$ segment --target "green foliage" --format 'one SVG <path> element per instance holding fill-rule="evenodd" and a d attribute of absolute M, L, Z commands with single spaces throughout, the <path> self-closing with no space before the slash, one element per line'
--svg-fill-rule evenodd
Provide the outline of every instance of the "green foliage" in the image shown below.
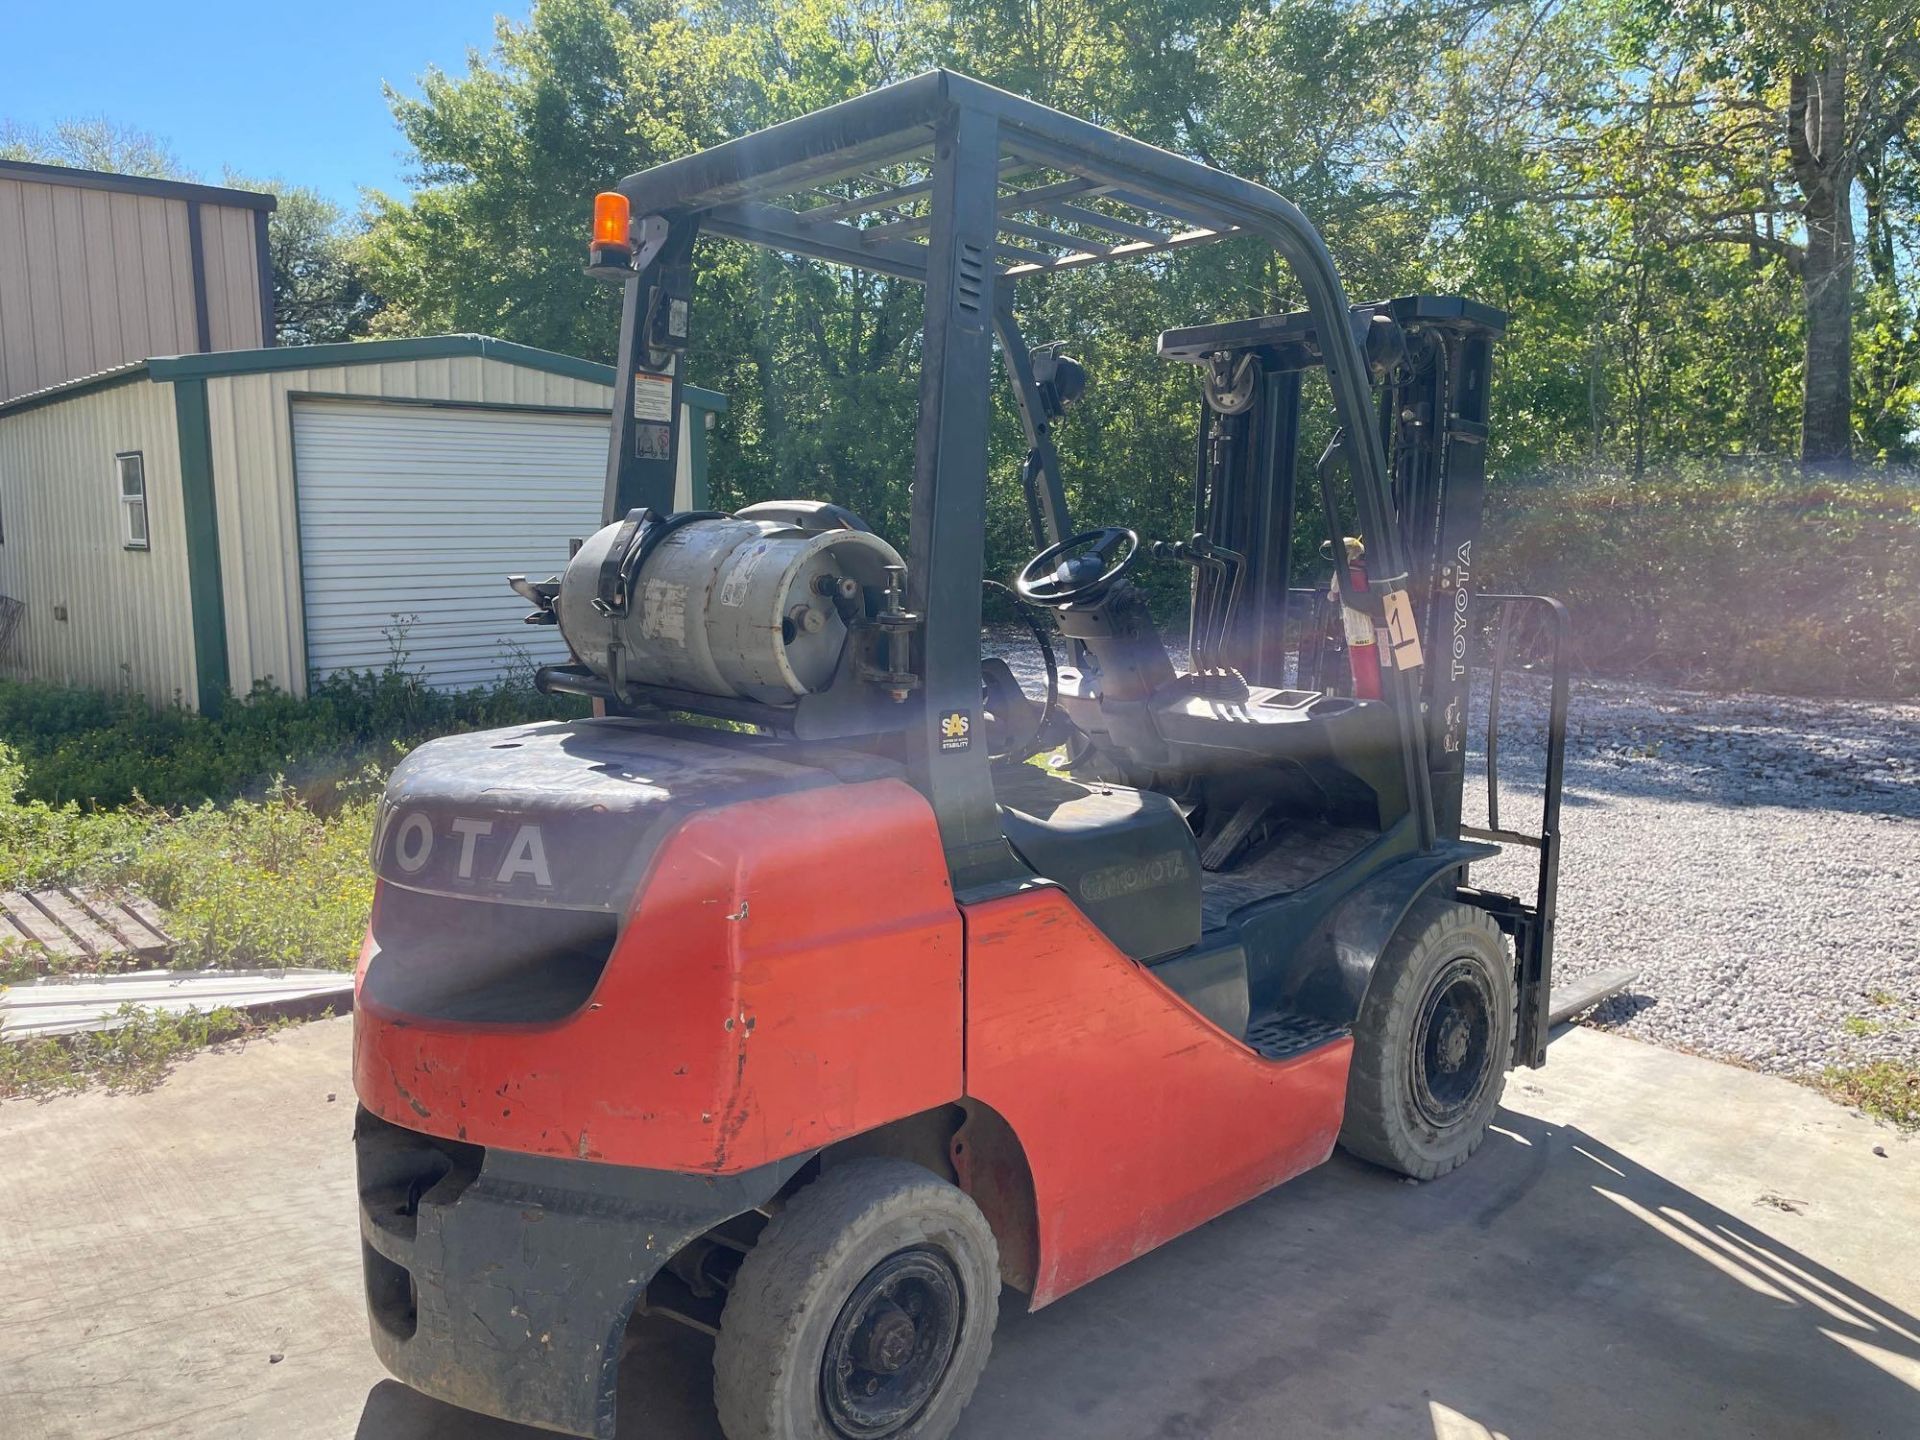
<path fill-rule="evenodd" d="M 45 1099 L 102 1085 L 113 1091 L 149 1089 L 160 1081 L 182 1057 L 209 1046 L 272 1034 L 291 1021 L 259 1022 L 228 1006 L 202 1013 L 195 1007 L 178 1014 L 127 1003 L 115 1012 L 113 1028 L 64 1036 L 0 1041 L 0 1099 Z"/>
<path fill-rule="evenodd" d="M 167 143 L 147 131 L 115 122 L 103 116 L 63 119 L 47 129 L 35 129 L 9 119 L 0 119 L 0 159 L 49 164 L 153 178 L 183 178 L 186 172 Z"/>
<path fill-rule="evenodd" d="M 64 875 L 96 871 L 126 860 L 135 852 L 152 828 L 152 816 L 141 810 L 83 810 L 71 800 L 59 805 L 20 798 L 26 785 L 26 769 L 12 747 L 0 741 L 0 872 L 5 888 L 38 885 Z"/>
<path fill-rule="evenodd" d="M 359 771 L 368 759 L 388 761 L 430 735 L 586 713 L 579 699 L 542 696 L 523 681 L 460 692 L 436 691 L 397 666 L 382 672 L 339 673 L 315 684 L 302 700 L 263 684 L 213 717 L 177 706 L 153 707 L 142 698 L 0 680 L 0 734 L 16 747 L 27 770 L 20 794 L 57 805 L 72 801 L 94 808 L 126 805 L 136 797 L 170 809 L 262 790 L 278 776 L 302 795 L 324 804 L 338 780 Z"/>
<path fill-rule="evenodd" d="M 264 687 L 212 717 L 173 707 L 154 710 L 138 699 L 17 682 L 0 682 L 0 733 L 17 738 L 0 746 L 0 872 L 11 886 L 80 882 L 110 890 L 132 886 L 166 910 L 178 966 L 350 968 L 357 957 L 371 903 L 370 845 L 374 810 L 387 768 L 413 745 L 439 734 L 585 714 L 584 701 L 541 696 L 523 682 L 457 693 L 434 691 L 400 668 L 377 674 L 335 675 L 301 701 Z M 39 974 L 48 960 L 36 952 L 0 955 L 0 977 Z"/>
<path fill-rule="evenodd" d="M 1500 492 L 1490 501 L 1482 582 L 1501 589 L 1536 589 L 1564 598 L 1574 618 L 1577 659 L 1601 672 L 1657 675 L 1688 683 L 1795 693 L 1907 695 L 1920 691 L 1920 483 L 1895 477 L 1811 478 L 1789 464 L 1691 464 L 1668 466 L 1639 476 L 1604 470 L 1558 473 L 1534 485 Z"/>
<path fill-rule="evenodd" d="M 278 787 L 262 800 L 201 806 L 156 826 L 138 849 L 102 877 L 108 882 L 134 885 L 164 909 L 177 944 L 175 966 L 351 968 L 357 957 L 371 908 L 373 877 L 368 859 L 375 806 L 370 798 L 351 799 L 322 816 L 287 788 Z"/>
<path fill-rule="evenodd" d="M 1745 158 L 1739 116 L 1784 103 L 1781 55 L 1747 111 L 1706 41 L 1725 47 L 1725 6 L 1434 6 L 1407 0 L 1214 0 L 932 4 L 927 0 L 709 0 L 672 10 L 651 0 L 542 0 L 460 76 L 429 74 L 420 99 L 394 101 L 421 183 L 412 196 L 378 198 L 363 258 L 397 328 L 482 330 L 599 358 L 611 354 L 615 296 L 579 273 L 589 197 L 612 178 L 825 105 L 939 62 L 1280 188 L 1320 224 L 1356 298 L 1426 289 L 1466 292 L 1514 312 L 1496 381 L 1492 449 L 1496 484 L 1580 461 L 1639 469 L 1682 455 L 1777 455 L 1796 443 L 1804 336 L 1791 236 L 1743 245 L 1684 241 L 1685 202 L 1715 203 L 1723 157 L 1738 178 L 1779 160 L 1777 138 Z M 831 497 L 860 511 L 885 534 L 903 533 L 916 397 L 919 291 L 909 284 L 704 240 L 690 375 L 733 401 L 712 446 L 716 497 L 725 505 L 793 494 Z M 1261 245 L 1230 243 L 1023 283 L 1020 296 L 1028 339 L 1066 339 L 1092 364 L 1096 388 L 1059 434 L 1075 513 L 1170 535 L 1180 528 L 1197 390 L 1192 373 L 1152 358 L 1158 328 L 1297 306 L 1292 277 Z M 1876 263 L 1860 303 L 1859 432 L 1879 457 L 1908 455 L 1920 415 L 1915 303 Z M 993 411 L 990 566 L 1008 569 L 1027 548 L 1015 478 L 1023 447 L 1010 405 Z M 1872 168 L 1876 254 L 1911 267 L 1912 165 L 1894 146 Z M 1707 97 L 1705 118 L 1674 109 L 1690 85 Z M 1688 168 L 1687 134 L 1710 156 Z"/>
<path fill-rule="evenodd" d="M 593 195 L 627 173 L 723 138 L 707 114 L 729 67 L 712 45 L 695 45 L 689 26 L 665 0 L 541 0 L 525 24 L 500 19 L 493 63 L 475 53 L 464 76 L 428 71 L 418 101 L 389 93 L 401 130 L 416 154 L 419 188 L 409 200 L 375 194 L 360 259 L 373 289 L 388 302 L 378 326 L 384 333 L 481 332 L 600 360 L 610 359 L 616 327 L 609 289 L 581 274 Z"/>

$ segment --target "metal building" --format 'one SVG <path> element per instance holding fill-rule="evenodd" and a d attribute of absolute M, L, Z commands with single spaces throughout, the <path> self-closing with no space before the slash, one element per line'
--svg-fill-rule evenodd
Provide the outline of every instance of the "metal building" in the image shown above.
<path fill-rule="evenodd" d="M 0 402 L 152 355 L 257 348 L 274 344 L 273 296 L 267 225 L 275 197 L 252 192 L 22 162 L 0 161 Z"/>
<path fill-rule="evenodd" d="M 613 375 L 610 367 L 483 336 L 448 336 L 147 358 L 0 403 L 0 673 L 200 705 L 263 680 L 303 694 L 310 677 L 401 662 L 439 687 L 485 684 L 520 666 L 566 658 L 552 631 L 523 626 L 527 605 L 505 587 L 507 573 L 548 575 L 565 563 L 569 540 L 600 528 Z M 707 418 L 725 406 L 720 395 L 686 386 L 677 504 L 686 509 L 705 503 Z M 647 386 L 634 405 L 665 405 L 665 387 Z"/>

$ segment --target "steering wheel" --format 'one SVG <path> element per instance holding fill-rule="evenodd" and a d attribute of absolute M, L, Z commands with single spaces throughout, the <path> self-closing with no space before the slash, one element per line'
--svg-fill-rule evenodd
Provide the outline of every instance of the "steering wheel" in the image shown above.
<path fill-rule="evenodd" d="M 1140 554 L 1140 539 L 1132 529 L 1111 526 L 1078 534 L 1042 550 L 1026 564 L 1014 581 L 1020 597 L 1044 606 L 1061 607 L 1093 597 L 1126 573 Z M 1110 553 L 1125 546 L 1118 560 L 1108 560 Z"/>

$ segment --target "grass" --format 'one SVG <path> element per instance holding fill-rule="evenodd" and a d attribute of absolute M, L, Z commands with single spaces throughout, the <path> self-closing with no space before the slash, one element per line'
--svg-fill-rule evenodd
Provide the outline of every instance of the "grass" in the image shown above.
<path fill-rule="evenodd" d="M 1860 1065 L 1828 1068 L 1822 1076 L 1822 1086 L 1833 1098 L 1904 1130 L 1920 1130 L 1920 1065 L 1902 1061 L 1879 1060 Z"/>
<path fill-rule="evenodd" d="M 177 1014 L 129 1004 L 115 1012 L 116 1026 L 102 1031 L 0 1042 L 0 1099 L 45 1099 L 101 1086 L 111 1091 L 141 1091 L 159 1083 L 184 1056 L 207 1047 L 260 1038 L 298 1022 L 286 1019 L 258 1021 L 229 1006 L 203 1012 L 193 1009 Z"/>
<path fill-rule="evenodd" d="M 412 746 L 436 734 L 581 713 L 574 701 L 554 702 L 519 684 L 449 696 L 430 690 L 396 666 L 381 675 L 335 677 L 302 701 L 264 688 L 211 716 L 60 687 L 0 681 L 0 833 L 0 889 L 78 883 L 101 891 L 138 890 L 165 910 L 179 968 L 353 968 L 371 907 L 373 877 L 368 857 L 377 801 L 389 767 Z M 102 1086 L 112 1090 L 148 1089 L 187 1053 L 265 1035 L 292 1021 L 259 1022 L 230 1007 L 176 1014 L 128 1004 L 109 1030 L 0 1042 L 0 1098 L 41 1098 Z M 34 946 L 0 945 L 0 983 L 86 968 L 112 969 L 112 959 L 79 964 Z"/>
<path fill-rule="evenodd" d="M 137 852 L 105 872 L 108 883 L 135 886 L 165 910 L 176 944 L 175 966 L 353 968 L 372 903 L 373 876 L 368 857 L 373 828 L 375 801 L 357 797 L 323 815 L 280 786 L 261 801 L 238 801 L 226 807 L 200 806 L 157 825 Z"/>
<path fill-rule="evenodd" d="M 167 911 L 178 966 L 352 968 L 371 905 L 372 877 L 368 856 L 375 806 L 388 769 L 413 746 L 438 734 L 584 713 L 583 701 L 542 696 L 520 681 L 451 695 L 428 688 L 398 662 L 383 672 L 333 676 L 300 700 L 263 686 L 211 717 L 138 699 L 25 682 L 0 684 L 0 889 L 76 883 L 107 892 L 135 888 Z M 26 978 L 72 962 L 18 946 L 0 950 L 0 980 Z"/>
<path fill-rule="evenodd" d="M 57 804 L 26 798 L 27 770 L 19 754 L 10 745 L 0 741 L 0 874 L 7 888 L 34 887 L 64 876 L 101 870 L 131 860 L 155 826 L 155 815 L 143 809 L 83 809 L 72 800 Z"/>
<path fill-rule="evenodd" d="M 172 812 L 142 804 L 97 813 L 18 798 L 18 761 L 0 744 L 0 870 L 19 886 L 75 881 L 109 893 L 130 887 L 144 894 L 166 911 L 178 967 L 353 967 L 371 904 L 373 880 L 368 854 L 380 775 L 371 771 L 313 798 L 277 783 L 263 797 Z M 0 950 L 0 981 L 51 973 L 54 959 L 33 946 Z"/>

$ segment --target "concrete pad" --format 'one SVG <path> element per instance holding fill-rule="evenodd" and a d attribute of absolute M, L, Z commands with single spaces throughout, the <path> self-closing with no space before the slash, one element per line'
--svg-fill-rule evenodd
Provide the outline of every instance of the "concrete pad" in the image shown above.
<path fill-rule="evenodd" d="M 1231 1213 L 1034 1316 L 1004 1303 L 995 1356 L 960 1434 L 970 1440 L 1034 1435 L 1065 1440 L 1580 1437 L 1912 1437 L 1920 1433 L 1920 1148 L 1794 1084 L 1583 1030 L 1556 1041 L 1548 1069 L 1514 1076 L 1500 1130 L 1462 1173 L 1418 1187 L 1344 1159 Z M 349 1155 L 348 1024 L 343 1018 L 189 1062 L 155 1093 L 0 1105 L 0 1436 L 269 1436 L 300 1440 L 529 1440 L 538 1433 L 480 1420 L 425 1399 L 384 1378 L 365 1341 Z M 704 1337 L 669 1326 L 643 1336 L 626 1373 L 628 1434 L 666 1440 L 715 1438 Z"/>

